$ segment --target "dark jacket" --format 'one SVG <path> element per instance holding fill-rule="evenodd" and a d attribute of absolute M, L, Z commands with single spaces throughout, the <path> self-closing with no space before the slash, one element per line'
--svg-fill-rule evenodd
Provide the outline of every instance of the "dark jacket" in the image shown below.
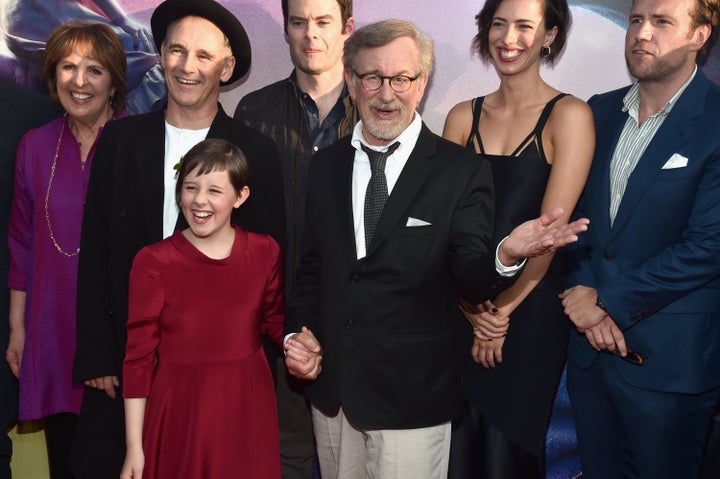
<path fill-rule="evenodd" d="M 341 406 L 350 423 L 362 429 L 404 429 L 434 426 L 450 420 L 461 410 L 461 356 L 456 346 L 457 321 L 463 321 L 458 313 L 456 292 L 476 305 L 496 295 L 515 280 L 498 276 L 494 268 L 494 191 L 489 163 L 466 149 L 442 139 L 424 128 L 386 203 L 365 258 L 357 259 L 353 221 L 351 183 L 355 151 L 348 137 L 317 153 L 309 174 L 307 228 L 299 275 L 286 319 L 285 334 L 309 327 L 323 346 L 322 373 L 305 388 L 312 403 L 327 415 L 334 415 Z M 410 219 L 425 221 L 424 226 L 407 226 Z"/>
<path fill-rule="evenodd" d="M 73 374 L 76 381 L 111 375 L 120 376 L 124 357 L 128 303 L 128 278 L 133 259 L 140 248 L 163 239 L 163 176 L 165 145 L 165 125 L 163 111 L 129 117 L 108 123 L 99 141 L 93 161 L 84 214 L 78 272 L 77 345 Z M 233 121 L 220 107 L 208 134 L 208 138 L 223 138 L 239 146 L 247 158 L 250 168 L 250 198 L 232 215 L 232 222 L 250 231 L 270 234 L 282 245 L 284 234 L 284 205 L 280 168 L 273 143 L 258 133 Z M 124 455 L 123 401 L 119 390 L 117 399 L 111 400 L 101 391 L 86 388 L 71 461 L 72 471 L 78 479 L 117 477 Z"/>
<path fill-rule="evenodd" d="M 295 71 L 289 77 L 250 93 L 241 99 L 235 111 L 235 120 L 260 132 L 274 141 L 279 155 L 284 177 L 287 243 L 286 254 L 286 294 L 291 290 L 298 264 L 297 256 L 304 228 L 305 209 L 307 190 L 307 177 L 311 158 L 314 153 L 306 113 L 295 82 Z M 349 95 L 344 99 L 345 115 L 338 126 L 337 137 L 341 138 L 351 134 L 358 117 Z"/>

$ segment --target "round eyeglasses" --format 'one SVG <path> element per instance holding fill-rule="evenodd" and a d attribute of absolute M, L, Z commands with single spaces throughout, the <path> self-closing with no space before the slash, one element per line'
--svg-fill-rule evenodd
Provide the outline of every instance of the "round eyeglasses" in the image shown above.
<path fill-rule="evenodd" d="M 410 87 L 413 82 L 419 78 L 420 74 L 418 74 L 414 77 L 409 77 L 405 75 L 388 76 L 384 76 L 373 73 L 361 74 L 353 69 L 354 74 L 359 78 L 362 86 L 369 91 L 375 91 L 381 88 L 385 80 L 388 80 L 388 83 L 392 90 L 398 93 L 406 92 Z"/>

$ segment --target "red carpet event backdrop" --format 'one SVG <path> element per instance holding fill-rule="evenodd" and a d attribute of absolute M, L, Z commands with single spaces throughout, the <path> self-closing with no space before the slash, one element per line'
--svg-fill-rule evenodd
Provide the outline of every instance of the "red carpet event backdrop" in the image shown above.
<path fill-rule="evenodd" d="M 47 91 L 41 79 L 45 40 L 54 28 L 69 21 L 103 22 L 111 25 L 119 35 L 128 54 L 128 108 L 131 114 L 161 107 L 165 91 L 158 56 L 149 28 L 150 15 L 161 0 L 0 0 L 0 28 L 3 37 L 0 43 L 0 74 L 22 85 L 41 91 Z M 436 133 L 440 133 L 446 115 L 451 107 L 460 101 L 490 92 L 497 88 L 499 79 L 490 67 L 471 55 L 470 44 L 476 32 L 475 18 L 484 0 L 355 0 L 354 15 L 357 27 L 386 18 L 398 18 L 412 21 L 436 41 L 436 64 L 421 110 L 422 117 Z M 624 35 L 630 2 L 626 0 L 606 0 L 586 1 L 568 0 L 574 17 L 566 49 L 554 66 L 543 66 L 542 77 L 556 88 L 586 100 L 593 94 L 618 88 L 630 82 L 623 55 Z M 220 0 L 243 22 L 252 43 L 253 59 L 250 73 L 222 93 L 221 100 L 226 111 L 231 114 L 242 95 L 289 75 L 292 66 L 283 32 L 280 0 Z M 565 479 L 579 476 L 580 471 L 575 449 L 574 430 L 563 380 L 558 395 L 548 439 L 548 477 Z M 711 79 L 720 83 L 720 47 L 716 46 L 701 66 Z"/>

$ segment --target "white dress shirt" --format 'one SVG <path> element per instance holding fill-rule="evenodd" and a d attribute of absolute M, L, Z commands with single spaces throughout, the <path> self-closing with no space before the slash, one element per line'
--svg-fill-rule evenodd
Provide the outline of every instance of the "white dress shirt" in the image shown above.
<path fill-rule="evenodd" d="M 369 145 L 362 134 L 362 121 L 358 122 L 354 127 L 351 143 L 355 150 L 352 179 L 352 203 L 357 259 L 363 258 L 366 254 L 364 218 L 364 208 L 366 191 L 371 175 L 371 170 L 368 155 L 361 149 L 361 144 L 376 151 L 385 151 L 392 143 L 399 142 L 400 146 L 387 158 L 385 169 L 388 191 L 388 195 L 390 195 L 408 159 L 414 148 L 422 128 L 422 120 L 417 111 L 410 125 L 396 138 L 387 145 L 380 147 Z"/>

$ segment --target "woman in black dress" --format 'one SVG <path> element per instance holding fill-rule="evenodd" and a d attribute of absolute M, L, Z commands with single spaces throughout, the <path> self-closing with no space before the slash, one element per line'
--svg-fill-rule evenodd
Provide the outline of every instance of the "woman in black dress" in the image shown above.
<path fill-rule="evenodd" d="M 500 78 L 499 89 L 487 95 L 460 103 L 451 110 L 446 120 L 443 136 L 478 153 L 479 157 L 492 165 L 496 198 L 496 243 L 509 234 L 513 226 L 547 211 L 550 207 L 561 206 L 566 213 L 557 222 L 567 222 L 582 191 L 591 163 L 594 147 L 594 127 L 591 111 L 583 101 L 562 93 L 546 83 L 540 76 L 540 63 L 552 63 L 563 49 L 570 23 L 570 14 L 566 0 L 488 0 L 477 17 L 478 33 L 473 42 L 473 49 L 485 62 L 492 62 Z M 466 414 L 454 424 L 450 472 L 451 478 L 528 479 L 544 477 L 544 444 L 554 396 L 564 363 L 569 327 L 557 295 L 564 289 L 559 254 L 530 259 L 514 285 L 483 305 L 461 305 L 469 324 L 467 336 L 470 353 L 464 379 L 467 403 Z"/>

